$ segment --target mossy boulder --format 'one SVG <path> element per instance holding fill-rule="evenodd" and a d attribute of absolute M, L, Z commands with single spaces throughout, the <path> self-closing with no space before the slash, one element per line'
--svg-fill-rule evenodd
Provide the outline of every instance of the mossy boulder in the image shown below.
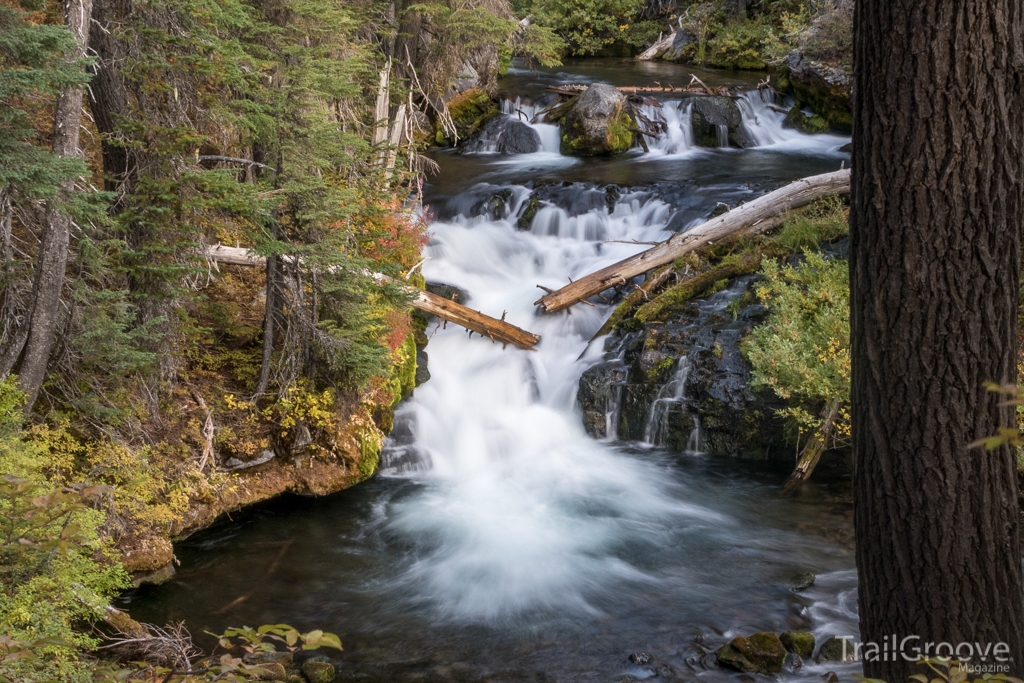
<path fill-rule="evenodd" d="M 301 669 L 304 676 L 309 683 L 331 683 L 335 677 L 335 668 L 330 662 L 311 660 L 307 660 L 302 665 Z"/>
<path fill-rule="evenodd" d="M 798 109 L 809 108 L 816 116 L 827 122 L 830 130 L 841 133 L 848 134 L 852 132 L 852 76 L 841 64 L 811 60 L 800 50 L 794 50 L 787 58 L 787 80 L 793 91 Z"/>
<path fill-rule="evenodd" d="M 815 639 L 812 633 L 804 632 L 786 631 L 780 635 L 780 640 L 785 648 L 789 651 L 799 656 L 803 659 L 807 659 L 811 657 L 814 651 L 815 645 Z"/>
<path fill-rule="evenodd" d="M 816 657 L 815 661 L 819 663 L 826 662 L 842 662 L 851 660 L 853 656 L 853 646 L 848 640 L 844 642 L 844 639 L 836 637 L 831 637 L 822 644 Z"/>
<path fill-rule="evenodd" d="M 794 106 L 789 111 L 784 121 L 784 126 L 808 134 L 817 134 L 826 133 L 831 130 L 831 126 L 826 119 L 816 114 L 808 117 L 799 106 Z"/>
<path fill-rule="evenodd" d="M 743 125 L 742 115 L 736 102 L 731 97 L 693 97 L 691 120 L 695 142 L 701 147 L 711 147 L 728 146 L 742 148 L 755 146 L 754 142 L 747 133 Z"/>
<path fill-rule="evenodd" d="M 740 636 L 735 638 L 728 644 L 720 648 L 715 653 L 720 665 L 742 672 L 771 675 L 781 672 L 786 658 L 787 652 L 778 635 L 768 632 L 759 632 L 748 637 Z"/>
<path fill-rule="evenodd" d="M 499 116 L 500 112 L 496 103 L 485 91 L 477 88 L 472 88 L 452 98 L 447 104 L 447 108 L 455 127 L 455 133 L 445 131 L 439 120 L 435 125 L 435 135 L 434 142 L 440 146 L 453 146 L 458 143 L 469 138 L 492 119 Z"/>
<path fill-rule="evenodd" d="M 625 152 L 632 147 L 634 134 L 632 130 L 635 126 L 626 97 L 615 86 L 599 83 L 591 86 L 568 107 L 562 119 L 561 140 L 561 150 L 563 154 L 581 156 L 593 156 L 610 155 Z"/>

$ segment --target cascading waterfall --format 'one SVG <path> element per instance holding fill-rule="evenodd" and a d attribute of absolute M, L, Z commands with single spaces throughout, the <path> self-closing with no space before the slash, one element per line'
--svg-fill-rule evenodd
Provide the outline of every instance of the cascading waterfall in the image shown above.
<path fill-rule="evenodd" d="M 431 544 L 406 578 L 442 612 L 463 619 L 487 619 L 542 607 L 591 612 L 591 597 L 615 582 L 643 581 L 643 572 L 622 558 L 620 550 L 636 524 L 699 524 L 718 516 L 696 505 L 681 503 L 655 467 L 588 439 L 575 410 L 575 386 L 588 361 L 576 362 L 607 311 L 583 306 L 571 316 L 534 316 L 537 283 L 554 288 L 570 278 L 617 261 L 643 247 L 601 241 L 607 239 L 663 240 L 671 209 L 662 202 L 626 195 L 614 206 L 573 217 L 553 205 L 539 211 L 529 232 L 517 231 L 512 220 L 462 216 L 432 225 L 424 272 L 428 280 L 456 285 L 469 293 L 472 305 L 486 311 L 506 311 L 509 322 L 541 333 L 543 340 L 534 353 L 484 343 L 453 327 L 428 332 L 431 377 L 401 409 L 398 418 L 411 423 L 417 449 L 406 452 L 402 468 L 384 471 L 385 475 L 413 477 L 423 485 L 413 496 L 396 504 L 392 524 L 412 538 L 431 539 Z M 428 471 L 418 471 L 406 461 L 418 452 L 433 464 Z M 609 514 L 595 517 L 585 512 L 599 507 Z"/>
<path fill-rule="evenodd" d="M 501 102 L 501 113 L 514 117 L 533 128 L 539 135 L 541 142 L 541 148 L 540 152 L 548 154 L 560 154 L 560 133 L 558 125 L 544 123 L 537 121 L 539 110 L 536 104 L 523 102 L 521 97 L 517 97 L 513 100 L 504 98 Z"/>
<path fill-rule="evenodd" d="M 347 652 L 330 654 L 354 680 L 590 681 L 698 678 L 706 683 L 728 683 L 736 676 L 717 667 L 710 653 L 736 636 L 758 631 L 809 630 L 819 639 L 857 632 L 856 578 L 849 522 L 832 492 L 820 498 L 813 488 L 796 502 L 773 495 L 776 475 L 752 462 L 739 467 L 732 459 L 680 457 L 676 452 L 617 441 L 620 423 L 635 432 L 647 422 L 652 443 L 664 443 L 666 420 L 681 435 L 693 418 L 687 451 L 702 452 L 711 438 L 692 410 L 685 412 L 688 361 L 680 358 L 651 418 L 637 400 L 625 360 L 640 336 L 619 338 L 622 357 L 604 407 L 605 440 L 586 437 L 582 421 L 603 418 L 576 406 L 582 371 L 607 362 L 600 344 L 587 343 L 611 312 L 610 305 L 577 306 L 567 313 L 539 316 L 533 304 L 543 287 L 554 288 L 647 247 L 636 242 L 657 241 L 708 216 L 720 200 L 735 205 L 771 185 L 839 167 L 842 137 L 805 135 L 780 129 L 782 116 L 750 95 L 739 101 L 747 125 L 764 133 L 758 152 L 699 150 L 693 146 L 690 106 L 668 101 L 658 111 L 666 131 L 648 153 L 582 161 L 558 155 L 558 127 L 534 122 L 539 108 L 528 100 L 508 99 L 502 111 L 534 126 L 543 141 L 542 153 L 504 156 L 430 153 L 442 170 L 429 178 L 423 196 L 434 217 L 424 271 L 429 282 L 452 284 L 467 293 L 470 306 L 544 336 L 534 353 L 502 347 L 450 324 L 427 329 L 430 378 L 399 406 L 377 477 L 329 498 L 288 498 L 177 545 L 178 575 L 166 583 L 129 596 L 133 617 L 155 624 L 184 618 L 196 634 L 245 623 L 292 623 L 339 633 Z M 605 61 L 565 66 L 565 72 L 513 70 L 503 88 L 542 99 L 548 84 L 625 78 Z M 801 669 L 780 674 L 782 683 L 811 682 L 832 671 L 846 677 L 858 665 L 807 661 Z M 741 290 L 732 286 L 701 303 L 720 312 Z M 812 570 L 818 577 L 812 588 L 793 594 L 795 577 Z M 531 225 L 516 225 L 532 198 L 540 202 Z M 649 652 L 654 659 L 645 667 L 626 659 L 631 652 Z M 686 351 L 697 368 L 700 345 Z M 640 79 L 648 67 L 632 67 Z"/>
<path fill-rule="evenodd" d="M 664 123 L 665 130 L 658 138 L 649 144 L 652 154 L 678 155 L 689 152 L 696 148 L 692 128 L 692 102 L 685 103 L 678 100 L 666 100 L 660 108 L 649 104 L 641 105 L 641 113 L 649 119 Z"/>
<path fill-rule="evenodd" d="M 686 383 L 692 366 L 688 356 L 683 356 L 678 359 L 672 380 L 662 386 L 656 399 L 652 402 L 645 427 L 644 442 L 650 445 L 660 445 L 667 430 L 668 424 L 669 412 L 672 406 L 681 406 L 686 400 Z"/>

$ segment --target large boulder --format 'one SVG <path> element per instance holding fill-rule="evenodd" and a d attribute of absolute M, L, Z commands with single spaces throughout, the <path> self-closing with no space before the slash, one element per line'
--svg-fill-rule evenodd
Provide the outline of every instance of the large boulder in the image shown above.
<path fill-rule="evenodd" d="M 793 91 L 799 108 L 809 108 L 834 131 L 849 134 L 852 130 L 852 99 L 853 89 L 852 66 L 852 2 L 850 7 L 840 7 L 826 12 L 816 18 L 811 27 L 801 34 L 797 48 L 787 56 L 785 80 Z M 789 123 L 801 123 L 796 119 Z"/>
<path fill-rule="evenodd" d="M 567 108 L 562 119 L 561 140 L 561 150 L 563 154 L 582 156 L 610 155 L 627 151 L 633 144 L 635 122 L 630 114 L 626 96 L 613 86 L 600 83 L 592 85 Z"/>
<path fill-rule="evenodd" d="M 786 659 L 787 652 L 779 638 L 776 634 L 768 632 L 760 632 L 747 637 L 740 636 L 735 638 L 728 644 L 716 651 L 719 664 L 735 670 L 743 672 L 770 675 L 781 673 Z"/>
<path fill-rule="evenodd" d="M 505 154 L 521 154 L 539 152 L 541 145 L 540 137 L 536 130 L 521 121 L 506 115 L 502 115 L 491 119 L 461 147 L 461 153 L 466 154 L 492 153 Z"/>
<path fill-rule="evenodd" d="M 746 132 L 739 107 L 733 99 L 728 97 L 713 96 L 692 98 L 692 126 L 695 142 L 701 147 L 715 147 L 728 146 L 742 148 L 754 147 L 756 143 Z"/>

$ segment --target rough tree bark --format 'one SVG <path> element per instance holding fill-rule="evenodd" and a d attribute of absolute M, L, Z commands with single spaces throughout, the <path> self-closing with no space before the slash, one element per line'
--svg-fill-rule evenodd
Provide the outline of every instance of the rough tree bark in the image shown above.
<path fill-rule="evenodd" d="M 22 356 L 17 368 L 19 388 L 26 394 L 25 410 L 30 411 L 42 386 L 60 318 L 60 305 L 68 258 L 71 218 L 55 203 L 49 203 L 46 208 L 34 283 L 31 308 L 27 322 L 29 329 Z M 53 134 L 52 151 L 60 157 L 83 157 L 79 147 L 83 97 L 82 86 L 71 86 L 62 91 L 57 100 Z M 65 25 L 76 39 L 77 44 L 73 54 L 68 57 L 77 60 L 86 56 L 93 0 L 64 0 Z M 65 196 L 75 192 L 75 180 L 63 182 L 61 190 Z"/>
<path fill-rule="evenodd" d="M 1017 379 L 1016 329 L 1024 173 L 1023 4 L 1018 0 L 973 0 L 925 3 L 914 0 L 857 0 L 855 24 L 855 110 L 850 257 L 854 486 L 861 639 L 883 646 L 886 638 L 918 637 L 907 648 L 933 643 L 1007 643 L 1017 675 L 1024 665 L 1024 615 L 1014 454 L 1006 447 L 987 452 L 967 445 L 1015 424 L 1014 413 L 982 386 L 989 381 L 1014 383 Z M 926 670 L 905 658 L 864 661 L 866 675 L 895 682 Z"/>

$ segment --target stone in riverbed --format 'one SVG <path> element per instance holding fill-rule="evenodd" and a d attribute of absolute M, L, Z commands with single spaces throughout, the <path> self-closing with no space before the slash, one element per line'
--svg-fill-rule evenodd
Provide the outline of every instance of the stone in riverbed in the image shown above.
<path fill-rule="evenodd" d="M 815 645 L 815 639 L 812 633 L 804 632 L 786 631 L 780 635 L 780 640 L 785 648 L 790 652 L 798 655 L 803 659 L 807 659 L 811 657 L 814 651 Z"/>
<path fill-rule="evenodd" d="M 592 85 L 570 104 L 562 120 L 561 139 L 561 152 L 566 155 L 587 156 L 611 155 L 627 151 L 632 147 L 635 123 L 630 115 L 626 96 L 611 84 L 596 83 Z"/>
<path fill-rule="evenodd" d="M 331 683 L 335 677 L 335 667 L 328 662 L 312 660 L 308 660 L 303 663 L 301 668 L 303 674 L 309 683 Z"/>
<path fill-rule="evenodd" d="M 479 132 L 467 141 L 460 151 L 463 154 L 487 153 L 510 154 L 524 154 L 538 152 L 541 146 L 540 137 L 536 130 L 521 121 L 506 115 L 502 115 L 488 121 Z"/>
<path fill-rule="evenodd" d="M 836 637 L 831 637 L 822 644 L 816 657 L 815 661 L 819 663 L 824 662 L 841 662 L 853 660 L 853 647 L 849 641 Z"/>
<path fill-rule="evenodd" d="M 728 644 L 720 648 L 715 653 L 720 665 L 742 672 L 768 674 L 776 674 L 782 671 L 787 652 L 779 638 L 776 634 L 768 632 L 760 632 L 747 637 L 740 636 L 735 638 Z"/>
<path fill-rule="evenodd" d="M 756 146 L 747 133 L 743 125 L 742 115 L 737 104 L 732 98 L 719 96 L 707 97 L 694 97 L 691 117 L 692 129 L 696 143 L 703 147 L 719 147 L 719 131 L 724 132 L 726 146 L 744 148 Z"/>

